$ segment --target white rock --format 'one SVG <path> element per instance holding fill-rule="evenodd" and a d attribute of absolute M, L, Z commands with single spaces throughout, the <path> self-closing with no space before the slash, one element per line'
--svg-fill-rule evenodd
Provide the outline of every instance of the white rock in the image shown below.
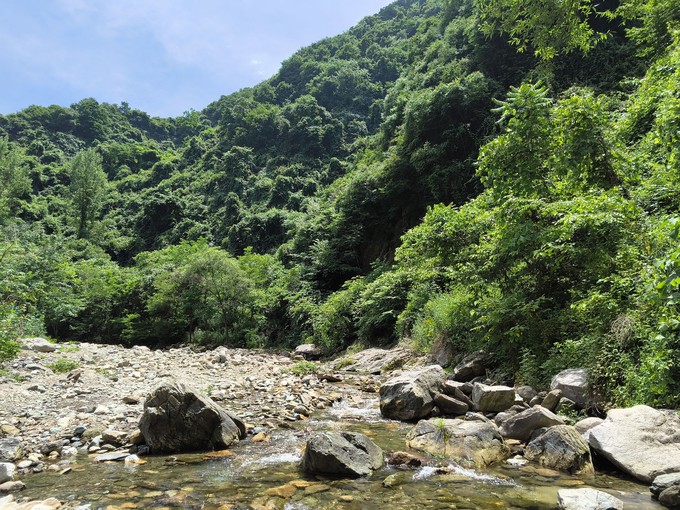
<path fill-rule="evenodd" d="M 593 489 L 586 488 L 582 489 L 563 489 L 558 491 L 558 504 L 560 510 L 623 510 L 624 506 L 622 501 L 607 493 Z"/>
<path fill-rule="evenodd" d="M 57 346 L 51 343 L 43 338 L 35 337 L 37 338 L 24 338 L 19 341 L 24 345 L 26 349 L 32 350 L 36 352 L 50 353 L 57 350 Z"/>
<path fill-rule="evenodd" d="M 0 483 L 2 483 L 13 480 L 16 474 L 16 466 L 12 463 L 1 462 L 0 465 Z"/>

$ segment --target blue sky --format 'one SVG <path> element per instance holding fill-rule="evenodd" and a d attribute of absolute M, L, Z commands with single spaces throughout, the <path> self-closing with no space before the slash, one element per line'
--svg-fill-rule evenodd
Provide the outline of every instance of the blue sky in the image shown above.
<path fill-rule="evenodd" d="M 255 84 L 275 73 L 281 62 L 297 50 L 322 38 L 344 32 L 365 16 L 376 13 L 391 0 L 1 0 L 0 9 L 0 114 L 12 113 L 33 104 L 44 105 L 56 104 L 67 106 L 86 97 L 93 97 L 101 102 L 118 103 L 126 100 L 131 106 L 159 116 L 176 116 L 191 108 L 200 109 L 221 96 Z"/>

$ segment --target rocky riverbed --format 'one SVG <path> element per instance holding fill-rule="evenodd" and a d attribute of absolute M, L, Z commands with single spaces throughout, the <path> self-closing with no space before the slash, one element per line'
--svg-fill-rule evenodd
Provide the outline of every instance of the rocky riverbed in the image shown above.
<path fill-rule="evenodd" d="M 606 490 L 629 508 L 661 508 L 651 499 L 646 485 L 608 472 L 565 473 L 522 458 L 522 442 L 503 437 L 486 416 L 474 412 L 458 419 L 429 418 L 429 422 L 409 423 L 386 418 L 387 400 L 378 393 L 401 368 L 421 370 L 425 362 L 406 349 L 382 350 L 372 349 L 327 363 L 305 362 L 293 354 L 219 348 L 213 351 L 196 352 L 186 348 L 163 350 L 87 344 L 50 344 L 29 339 L 19 358 L 3 365 L 0 377 L 0 458 L 15 471 L 0 495 L 0 509 L 99 508 L 174 508 L 303 510 L 313 508 L 374 509 L 386 508 L 513 508 L 551 509 L 560 501 L 565 509 L 570 489 L 589 487 Z M 227 450 L 190 454 L 150 455 L 138 430 L 146 398 L 160 386 L 176 383 L 193 387 L 200 398 L 208 397 L 245 424 L 246 436 Z M 302 454 L 319 432 L 332 439 L 358 433 L 381 449 L 388 463 L 376 462 L 358 479 L 305 470 Z M 471 434 L 487 434 L 501 445 L 498 458 L 473 466 L 461 465 L 437 450 L 417 447 L 427 432 L 437 445 L 441 438 L 453 438 L 463 429 L 466 445 Z M 435 406 L 427 405 L 428 413 L 451 404 L 450 399 L 462 395 L 452 381 L 443 386 L 453 396 L 439 395 Z M 486 395 L 470 395 L 478 408 Z M 590 493 L 574 493 L 578 506 Z M 605 493 L 592 491 L 596 499 Z M 315 374 L 304 374 L 313 367 Z"/>

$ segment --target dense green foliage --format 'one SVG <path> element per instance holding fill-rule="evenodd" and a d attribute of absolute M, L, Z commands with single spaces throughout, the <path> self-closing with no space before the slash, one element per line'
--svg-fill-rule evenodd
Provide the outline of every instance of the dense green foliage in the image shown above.
<path fill-rule="evenodd" d="M 272 79 L 174 119 L 154 119 L 126 104 L 109 106 L 88 98 L 70 107 L 33 107 L 0 118 L 0 359 L 13 355 L 17 336 L 49 333 L 55 338 L 161 346 L 178 343 L 259 347 L 290 346 L 313 339 L 332 353 L 353 344 L 390 344 L 409 337 L 419 349 L 454 359 L 480 347 L 493 352 L 499 378 L 543 385 L 556 370 L 576 365 L 589 367 L 603 402 L 680 405 L 680 253 L 677 215 L 680 204 L 680 13 L 674 0 L 541 2 L 530 0 L 399 0 L 340 36 L 326 39 L 291 56 Z"/>

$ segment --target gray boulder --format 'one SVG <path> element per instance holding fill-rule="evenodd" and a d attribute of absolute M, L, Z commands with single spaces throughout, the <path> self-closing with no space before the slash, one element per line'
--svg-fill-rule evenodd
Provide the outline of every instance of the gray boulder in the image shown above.
<path fill-rule="evenodd" d="M 604 422 L 590 430 L 589 445 L 599 454 L 623 471 L 646 483 L 651 483 L 657 476 L 668 473 L 680 472 L 680 418 L 673 412 L 663 412 L 647 406 L 636 406 L 631 408 L 610 410 Z"/>
<path fill-rule="evenodd" d="M 652 483 L 650 487 L 650 491 L 654 497 L 658 498 L 661 493 L 667 489 L 673 486 L 680 486 L 680 472 L 676 472 L 657 476 Z"/>
<path fill-rule="evenodd" d="M 562 391 L 559 389 L 554 389 L 548 393 L 541 403 L 541 406 L 544 407 L 554 413 L 562 397 Z"/>
<path fill-rule="evenodd" d="M 30 350 L 37 352 L 48 353 L 53 352 L 57 350 L 57 346 L 44 338 L 36 337 L 34 338 L 24 338 L 20 340 L 20 343 L 23 344 L 24 348 Z"/>
<path fill-rule="evenodd" d="M 589 447 L 575 428 L 567 425 L 557 425 L 550 428 L 527 445 L 524 455 L 526 459 L 539 463 L 541 466 L 567 472 L 574 475 L 587 475 L 594 474 L 594 470 Z"/>
<path fill-rule="evenodd" d="M 588 403 L 588 371 L 583 368 L 577 368 L 573 369 L 568 369 L 560 372 L 554 376 L 551 382 L 551 390 L 558 389 L 562 391 L 562 396 L 574 402 L 578 407 L 583 408 L 587 407 Z"/>
<path fill-rule="evenodd" d="M 504 461 L 510 454 L 510 450 L 505 444 L 496 426 L 489 421 L 432 418 L 428 420 L 421 420 L 407 435 L 407 444 L 410 448 L 449 458 L 457 462 L 477 467 L 484 467 L 495 463 Z"/>
<path fill-rule="evenodd" d="M 434 397 L 442 391 L 442 384 L 446 377 L 444 370 L 438 365 L 432 365 L 421 369 L 405 372 L 385 382 L 380 389 L 380 411 L 385 418 L 407 421 L 423 418 L 430 414 L 434 406 Z"/>
<path fill-rule="evenodd" d="M 6 438 L 0 439 L 0 462 L 13 462 L 20 459 L 24 453 L 24 448 L 20 439 L 12 437 L 8 437 Z"/>
<path fill-rule="evenodd" d="M 475 382 L 472 393 L 472 400 L 475 407 L 478 411 L 487 412 L 499 412 L 504 411 L 512 407 L 515 403 L 515 389 L 507 386 L 490 386 Z"/>
<path fill-rule="evenodd" d="M 454 415 L 463 415 L 467 413 L 469 409 L 468 404 L 464 402 L 444 394 L 437 394 L 434 399 L 434 402 L 443 414 Z"/>
<path fill-rule="evenodd" d="M 381 467 L 384 462 L 383 451 L 363 434 L 347 432 L 343 433 L 326 432 L 315 434 L 307 443 L 301 464 L 302 470 L 311 474 L 326 474 L 350 476 L 364 476 Z"/>
<path fill-rule="evenodd" d="M 414 353 L 407 349 L 398 347 L 390 350 L 377 348 L 370 348 L 355 354 L 349 355 L 336 360 L 336 366 L 342 367 L 342 370 L 362 373 L 377 374 L 402 367 L 414 358 Z"/>
<path fill-rule="evenodd" d="M 144 404 L 144 411 L 139 426 L 147 444 L 153 453 L 171 453 L 187 451 L 199 451 L 224 449 L 245 437 L 245 426 L 239 419 L 231 415 L 210 399 L 201 395 L 196 391 L 182 384 L 176 383 L 159 386 L 149 397 Z"/>
<path fill-rule="evenodd" d="M 13 480 L 16 474 L 16 466 L 12 463 L 0 462 L 0 483 L 2 483 Z"/>
<path fill-rule="evenodd" d="M 524 402 L 529 403 L 533 398 L 537 396 L 536 390 L 532 387 L 527 385 L 523 385 L 516 388 L 516 393 L 522 398 Z"/>
<path fill-rule="evenodd" d="M 322 354 L 322 350 L 314 344 L 301 344 L 296 347 L 294 351 L 296 355 L 300 355 L 307 360 L 315 360 L 320 358 Z"/>
<path fill-rule="evenodd" d="M 462 382 L 467 382 L 477 377 L 485 375 L 490 363 L 490 357 L 485 351 L 478 351 L 468 355 L 459 363 L 455 367 L 451 376 L 451 379 Z"/>
<path fill-rule="evenodd" d="M 622 501 L 607 493 L 593 489 L 586 488 L 582 489 L 562 489 L 558 491 L 558 508 L 561 510 L 623 510 L 624 506 Z"/>
<path fill-rule="evenodd" d="M 504 421 L 500 430 L 503 437 L 515 439 L 525 442 L 529 439 L 535 430 L 545 427 L 550 427 L 564 424 L 564 420 L 542 406 L 535 406 L 511 417 Z"/>

